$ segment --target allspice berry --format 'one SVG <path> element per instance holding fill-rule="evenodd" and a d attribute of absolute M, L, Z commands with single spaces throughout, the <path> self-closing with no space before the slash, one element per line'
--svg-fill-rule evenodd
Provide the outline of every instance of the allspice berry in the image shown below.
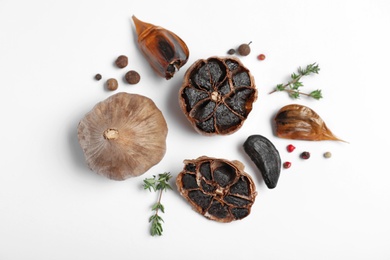
<path fill-rule="evenodd" d="M 117 89 L 118 87 L 118 81 L 116 79 L 112 78 L 108 79 L 106 82 L 106 86 L 108 90 L 113 91 Z"/>
<path fill-rule="evenodd" d="M 116 60 L 115 63 L 118 68 L 125 68 L 128 64 L 128 57 L 124 55 L 120 55 Z"/>
<path fill-rule="evenodd" d="M 242 56 L 246 56 L 250 54 L 251 50 L 251 49 L 249 45 L 252 43 L 250 41 L 247 45 L 246 43 L 240 45 L 238 48 L 238 50 L 237 50 L 240 55 Z"/>
<path fill-rule="evenodd" d="M 139 73 L 133 70 L 128 71 L 125 75 L 125 78 L 128 83 L 134 85 L 132 84 L 136 84 L 139 83 L 140 79 L 140 77 Z"/>

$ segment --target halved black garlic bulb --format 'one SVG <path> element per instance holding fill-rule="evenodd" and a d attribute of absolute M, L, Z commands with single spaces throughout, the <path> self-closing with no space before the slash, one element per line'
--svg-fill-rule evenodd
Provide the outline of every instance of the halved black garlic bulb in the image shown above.
<path fill-rule="evenodd" d="M 248 69 L 242 64 L 238 58 L 230 57 L 225 58 L 217 57 L 211 57 L 206 60 L 201 59 L 195 62 L 186 72 L 182 86 L 179 92 L 179 103 L 184 113 L 197 132 L 206 135 L 224 135 L 231 134 L 236 131 L 242 126 L 252 109 L 252 104 L 257 100 L 257 91 L 253 77 Z"/>
<path fill-rule="evenodd" d="M 177 177 L 176 184 L 181 195 L 192 205 L 193 209 L 207 218 L 213 220 L 226 223 L 235 220 L 239 220 L 248 216 L 257 195 L 255 185 L 250 175 L 244 172 L 244 167 L 242 163 L 238 161 L 231 161 L 203 156 L 193 160 L 185 160 L 183 169 Z"/>

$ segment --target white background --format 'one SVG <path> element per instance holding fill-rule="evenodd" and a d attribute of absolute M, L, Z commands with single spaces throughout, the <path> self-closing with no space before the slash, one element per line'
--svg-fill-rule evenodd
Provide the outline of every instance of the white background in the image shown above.
<path fill-rule="evenodd" d="M 0 0 L 0 111 L 1 115 L 0 200 L 0 260 L 40 259 L 81 259 L 279 259 L 390 259 L 390 220 L 389 119 L 390 2 L 386 0 L 289 1 L 273 0 L 205 1 L 199 0 L 186 3 L 178 0 L 152 1 L 94 1 L 84 0 L 54 1 L 42 0 L 28 1 Z M 143 94 L 153 99 L 165 116 L 169 129 L 166 154 L 162 161 L 140 177 L 117 182 L 98 175 L 88 169 L 77 139 L 77 123 L 96 103 L 119 91 Z M 240 60 L 253 72 L 260 95 L 248 119 L 239 131 L 229 136 L 204 137 L 195 132 L 179 108 L 177 96 L 186 69 L 197 59 L 226 54 L 227 50 L 251 40 L 252 53 Z M 179 195 L 172 179 L 173 190 L 163 194 L 163 200 L 166 210 L 163 237 L 150 237 L 148 219 L 157 194 L 142 190 L 142 179 L 168 170 L 175 177 L 183 169 L 183 159 L 194 159 L 202 155 L 242 161 L 257 185 L 258 196 L 249 216 L 241 221 L 223 224 L 208 220 L 191 209 L 190 205 Z M 169 81 L 155 75 L 135 44 L 134 26 L 131 20 L 133 13 L 140 19 L 170 29 L 186 41 L 191 53 L 187 64 Z M 309 106 L 321 116 L 335 135 L 350 143 L 329 141 L 316 142 L 284 140 L 274 136 L 271 121 L 278 109 L 292 102 Z M 261 134 L 270 139 L 278 149 L 283 161 L 292 161 L 292 168 L 282 171 L 277 188 L 271 190 L 266 187 L 258 171 L 242 149 L 242 144 L 250 134 Z M 317 101 L 304 98 L 293 100 L 284 93 L 268 94 L 276 84 L 285 82 L 297 68 L 315 62 L 320 65 L 320 73 L 303 79 L 303 92 L 322 88 L 324 99 Z M 130 86 L 122 80 L 128 69 L 138 70 L 142 78 L 138 85 Z M 105 91 L 104 82 L 109 77 L 118 78 L 120 85 L 116 92 Z M 115 58 L 122 54 L 129 56 L 129 67 L 121 70 L 113 65 Z M 310 151 L 312 156 L 308 161 L 299 160 L 299 152 Z M 294 153 L 287 153 L 285 148 L 290 142 L 297 147 Z M 330 150 L 334 156 L 325 160 L 321 154 Z M 265 61 L 257 61 L 256 56 L 262 52 L 266 55 Z M 101 82 L 92 79 L 97 72 L 103 75 Z"/>

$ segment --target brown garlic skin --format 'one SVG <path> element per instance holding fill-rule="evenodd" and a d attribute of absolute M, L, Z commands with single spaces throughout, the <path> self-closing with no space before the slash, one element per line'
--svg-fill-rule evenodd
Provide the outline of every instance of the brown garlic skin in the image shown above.
<path fill-rule="evenodd" d="M 164 77 L 168 80 L 174 76 L 175 72 L 179 70 L 187 62 L 189 55 L 189 49 L 183 40 L 174 33 L 159 26 L 144 22 L 138 19 L 134 16 L 131 16 L 135 25 L 138 38 L 138 45 L 145 58 L 146 58 L 153 69 L 159 76 Z"/>
<path fill-rule="evenodd" d="M 302 140 L 313 141 L 330 140 L 346 142 L 338 138 L 329 130 L 325 123 L 322 119 L 315 111 L 308 107 L 301 105 L 295 104 L 291 104 L 283 107 L 278 111 L 274 119 L 275 125 L 275 132 L 277 137 L 288 139 Z"/>
<path fill-rule="evenodd" d="M 160 162 L 164 156 L 166 151 L 166 139 L 168 130 L 167 125 L 162 113 L 151 99 L 140 95 L 120 92 L 96 104 L 92 110 L 85 115 L 78 125 L 78 139 L 84 153 L 87 164 L 91 170 L 110 179 L 117 180 L 123 180 L 141 175 L 153 166 Z"/>

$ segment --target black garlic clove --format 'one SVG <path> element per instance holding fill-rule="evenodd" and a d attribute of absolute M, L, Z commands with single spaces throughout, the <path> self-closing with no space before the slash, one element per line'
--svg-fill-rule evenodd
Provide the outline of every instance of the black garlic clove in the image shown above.
<path fill-rule="evenodd" d="M 255 164 L 261 173 L 265 183 L 270 190 L 276 187 L 280 175 L 281 167 L 281 159 L 278 151 L 275 147 L 272 142 L 263 136 L 259 135 L 251 135 L 246 140 L 243 145 L 245 151 L 250 158 Z"/>

